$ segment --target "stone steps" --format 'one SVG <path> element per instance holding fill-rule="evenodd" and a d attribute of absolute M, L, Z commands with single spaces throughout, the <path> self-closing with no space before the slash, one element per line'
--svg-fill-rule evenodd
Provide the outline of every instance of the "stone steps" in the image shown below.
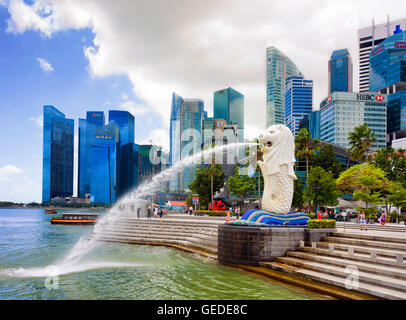
<path fill-rule="evenodd" d="M 375 261 L 371 261 L 370 263 L 352 260 L 351 263 L 352 266 L 356 266 L 359 270 L 367 272 L 380 274 L 389 276 L 401 279 L 406 280 L 406 273 L 404 269 L 396 267 L 391 266 L 387 266 L 375 263 Z M 308 253 L 306 252 L 294 251 L 292 252 L 288 252 L 287 257 L 302 259 L 325 263 L 335 266 L 346 267 L 349 265 L 349 261 L 347 259 L 331 257 Z M 282 259 L 286 257 L 281 257 Z"/>
<path fill-rule="evenodd" d="M 334 236 L 328 236 L 330 237 L 325 237 L 321 240 L 325 241 L 323 242 L 336 243 L 354 245 L 376 248 L 386 248 L 391 249 L 406 250 L 406 243 L 401 243 L 381 241 L 371 240 L 358 239 L 353 237 L 346 237 L 342 236 L 338 237 Z"/>
<path fill-rule="evenodd" d="M 378 224 L 367 224 L 367 229 L 377 231 L 382 231 L 401 232 L 405 232 L 406 230 L 406 226 L 397 225 L 387 225 L 383 226 Z M 345 224 L 345 228 L 349 230 L 359 230 L 360 228 L 360 224 L 358 223 L 350 223 L 346 222 Z M 344 224 L 341 222 L 336 222 L 336 226 L 340 228 L 344 228 Z"/>
<path fill-rule="evenodd" d="M 406 263 L 404 262 L 400 263 L 396 260 L 392 258 L 387 258 L 381 257 L 373 258 L 372 259 L 370 255 L 357 253 L 351 254 L 347 252 L 335 250 L 331 253 L 329 250 L 317 248 L 307 247 L 298 248 L 299 251 L 303 251 L 320 255 L 325 255 L 333 257 L 343 258 L 350 261 L 371 262 L 379 263 L 380 264 L 390 266 L 406 268 Z"/>
<path fill-rule="evenodd" d="M 367 240 L 374 241 L 382 241 L 392 243 L 406 244 L 406 238 L 398 238 L 394 239 L 393 237 L 380 235 L 366 234 L 362 234 L 356 233 L 358 234 L 339 232 L 335 232 L 331 234 L 333 237 L 346 238 L 351 238 Z"/>
<path fill-rule="evenodd" d="M 360 281 L 358 282 L 358 286 L 349 287 L 346 282 L 346 278 L 343 277 L 338 274 L 333 275 L 322 272 L 301 268 L 293 266 L 278 262 L 265 262 L 260 265 L 279 271 L 295 275 L 296 276 L 308 279 L 311 279 L 320 282 L 356 291 L 373 296 L 379 297 L 384 299 L 397 300 L 406 300 L 406 293 L 401 291 L 387 288 L 380 285 L 376 285 L 367 283 Z"/>
<path fill-rule="evenodd" d="M 406 284 L 406 280 L 402 279 L 385 276 L 381 275 L 378 273 L 373 273 L 362 271 L 358 269 L 345 269 L 349 267 L 352 268 L 353 264 L 351 264 L 345 267 L 338 266 L 334 266 L 328 263 L 323 263 L 305 260 L 297 258 L 289 257 L 282 257 L 276 259 L 276 261 L 291 265 L 293 266 L 320 272 L 326 274 L 336 276 L 340 274 L 344 275 L 344 277 L 348 276 L 351 270 L 357 270 L 356 275 L 359 281 L 365 283 L 384 286 L 390 289 L 398 290 L 402 291 L 406 291 Z"/>
<path fill-rule="evenodd" d="M 218 225 L 223 223 L 219 219 L 211 221 L 200 219 L 185 219 L 184 217 L 177 219 L 164 218 L 161 222 L 160 219 L 142 219 L 126 217 L 119 217 L 121 218 L 104 225 L 99 225 L 94 230 L 93 236 L 96 240 L 107 241 L 121 242 L 139 244 L 152 244 L 150 243 L 179 245 L 197 249 L 201 251 L 209 252 L 213 254 L 217 254 Z"/>

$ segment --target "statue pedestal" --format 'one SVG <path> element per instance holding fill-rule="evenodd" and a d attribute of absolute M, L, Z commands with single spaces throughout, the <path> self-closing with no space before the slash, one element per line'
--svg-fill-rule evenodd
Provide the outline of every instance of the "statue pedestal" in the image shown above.
<path fill-rule="evenodd" d="M 267 262 L 272 261 L 277 257 L 284 256 L 287 251 L 296 249 L 300 245 L 300 241 L 305 241 L 307 226 L 262 226 L 248 225 L 226 224 L 218 227 L 218 260 L 220 264 L 229 265 L 250 265 L 257 266 L 261 262 Z"/>

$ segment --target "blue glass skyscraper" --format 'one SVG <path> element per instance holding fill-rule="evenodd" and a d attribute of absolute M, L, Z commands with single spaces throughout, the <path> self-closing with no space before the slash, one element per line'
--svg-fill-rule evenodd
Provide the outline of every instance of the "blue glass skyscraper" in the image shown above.
<path fill-rule="evenodd" d="M 308 114 L 312 112 L 313 96 L 313 80 L 305 80 L 303 76 L 292 76 L 286 78 L 285 97 L 285 124 L 292 132 L 295 137 L 299 130 L 299 125 L 301 120 Z"/>
<path fill-rule="evenodd" d="M 328 80 L 329 90 L 328 95 L 335 91 L 348 92 L 353 92 L 353 66 L 351 57 L 347 49 L 334 50 L 328 63 Z"/>
<path fill-rule="evenodd" d="M 92 164 L 91 151 L 92 146 L 95 142 L 95 129 L 105 125 L 105 120 L 104 113 L 99 111 L 88 111 L 86 115 L 86 119 L 79 119 L 79 143 L 78 150 L 79 148 L 78 157 L 78 197 L 84 198 L 86 194 L 90 194 L 90 187 L 91 165 Z"/>
<path fill-rule="evenodd" d="M 118 126 L 120 138 L 120 183 L 118 187 L 118 195 L 120 196 L 124 194 L 129 191 L 132 187 L 136 185 L 134 182 L 134 138 L 135 118 L 130 112 L 121 110 L 109 110 L 109 124 L 114 123 Z"/>
<path fill-rule="evenodd" d="M 393 35 L 389 37 L 373 50 L 370 53 L 370 89 L 384 94 L 388 94 L 387 119 L 387 125 L 388 141 L 406 137 L 406 31 L 402 31 L 398 25 Z"/>
<path fill-rule="evenodd" d="M 302 75 L 302 74 L 293 62 L 283 53 L 274 47 L 273 46 L 266 48 L 266 122 L 266 126 L 268 127 L 275 124 L 284 124 L 285 116 L 285 100 L 284 96 L 285 88 L 285 81 L 286 77 L 296 75 Z"/>
<path fill-rule="evenodd" d="M 225 89 L 214 92 L 213 111 L 213 118 L 217 120 L 224 119 L 228 125 L 238 125 L 238 142 L 244 142 L 244 95 L 230 87 Z"/>
<path fill-rule="evenodd" d="M 66 119 L 64 114 L 51 105 L 45 105 L 43 109 L 43 116 L 44 120 L 43 127 L 43 170 L 42 193 L 42 203 L 50 202 L 55 197 L 61 197 L 72 196 L 73 192 L 73 158 L 74 136 L 74 119 Z"/>
<path fill-rule="evenodd" d="M 112 123 L 96 129 L 95 134 L 95 141 L 91 149 L 92 166 L 91 167 L 91 195 L 90 199 L 91 203 L 95 203 L 112 204 L 117 200 L 120 175 L 120 137 L 118 128 L 115 123 Z"/>
<path fill-rule="evenodd" d="M 201 123 L 204 118 L 204 104 L 203 100 L 197 99 L 184 99 L 173 92 L 172 99 L 170 131 L 170 162 L 171 166 L 185 158 L 201 150 Z M 179 175 L 175 175 L 173 179 L 170 182 L 170 190 L 184 190 L 189 188 L 189 184 L 193 181 L 196 173 L 196 168 L 193 166 L 184 168 Z"/>

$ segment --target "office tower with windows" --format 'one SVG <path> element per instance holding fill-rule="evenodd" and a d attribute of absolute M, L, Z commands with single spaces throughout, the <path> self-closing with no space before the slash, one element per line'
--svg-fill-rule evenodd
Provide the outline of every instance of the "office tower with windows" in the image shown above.
<path fill-rule="evenodd" d="M 371 90 L 388 95 L 387 118 L 387 141 L 390 142 L 393 140 L 406 137 L 406 31 L 402 31 L 401 27 L 397 25 L 394 31 L 394 34 L 386 39 L 370 53 L 370 84 Z"/>
<path fill-rule="evenodd" d="M 328 95 L 335 91 L 349 92 L 353 92 L 353 66 L 351 57 L 347 49 L 334 50 L 328 63 L 328 84 L 329 88 L 328 91 Z"/>
<path fill-rule="evenodd" d="M 189 156 L 190 156 L 201 150 L 201 141 L 202 137 L 201 126 L 202 119 L 204 118 L 204 102 L 200 99 L 184 99 L 173 92 L 172 99 L 170 133 L 170 165 L 172 166 Z M 170 190 L 184 190 L 188 189 L 196 174 L 196 166 L 188 166 L 181 170 L 181 172 L 170 181 Z"/>
<path fill-rule="evenodd" d="M 369 86 L 370 77 L 369 70 L 370 65 L 369 62 L 369 56 L 370 52 L 378 46 L 388 37 L 392 35 L 398 24 L 402 30 L 406 30 L 406 18 L 394 21 L 390 21 L 389 16 L 387 18 L 387 22 L 385 23 L 375 25 L 374 19 L 372 21 L 372 25 L 368 27 L 365 27 L 358 29 L 358 37 L 359 59 L 359 92 L 363 92 L 374 91 Z"/>
<path fill-rule="evenodd" d="M 120 139 L 120 183 L 118 187 L 118 195 L 121 196 L 128 192 L 132 187 L 137 186 L 134 182 L 134 160 L 133 162 L 134 154 L 134 138 L 135 118 L 130 112 L 121 110 L 109 110 L 109 123 L 115 123 L 119 129 Z"/>
<path fill-rule="evenodd" d="M 74 119 L 66 119 L 64 114 L 51 105 L 45 105 L 43 108 L 43 165 L 42 192 L 42 203 L 49 203 L 53 198 L 60 197 L 65 197 L 72 196 L 73 192 L 73 159 L 74 137 Z"/>
<path fill-rule="evenodd" d="M 335 144 L 346 148 L 350 147 L 348 139 L 349 133 L 353 131 L 355 127 L 362 125 L 365 123 L 372 129 L 378 141 L 370 148 L 373 150 L 386 147 L 386 120 L 387 96 L 383 94 L 372 93 L 359 93 L 333 92 L 330 96 L 322 101 L 320 105 L 320 140 Z"/>
<path fill-rule="evenodd" d="M 80 198 L 85 198 L 86 194 L 90 194 L 90 186 L 91 166 L 92 162 L 91 155 L 91 148 L 95 141 L 95 133 L 96 129 L 105 125 L 105 121 L 104 112 L 98 111 L 88 111 L 86 114 L 86 119 L 79 119 L 78 150 L 78 196 Z"/>
<path fill-rule="evenodd" d="M 266 48 L 266 126 L 268 127 L 275 124 L 284 124 L 285 118 L 285 99 L 284 95 L 285 89 L 285 79 L 290 76 L 298 76 L 302 74 L 293 62 L 283 53 L 274 47 L 273 46 Z"/>
<path fill-rule="evenodd" d="M 92 146 L 91 153 L 92 162 L 91 171 L 91 191 L 90 202 L 93 203 L 112 204 L 117 200 L 120 175 L 120 137 L 118 127 L 115 123 L 112 123 L 107 125 L 97 128 L 95 132 L 95 141 Z"/>
<path fill-rule="evenodd" d="M 227 125 L 238 125 L 238 142 L 244 142 L 244 95 L 230 87 L 225 89 L 214 92 L 213 109 L 213 118 L 217 120 L 225 120 Z"/>
<path fill-rule="evenodd" d="M 285 97 L 285 124 L 292 132 L 295 137 L 299 130 L 299 125 L 301 120 L 307 115 L 312 112 L 313 96 L 313 80 L 305 80 L 303 76 L 291 76 L 286 78 Z"/>
<path fill-rule="evenodd" d="M 309 131 L 311 135 L 312 138 L 315 138 L 320 139 L 320 110 L 316 110 L 316 111 L 311 112 L 308 117 L 309 117 Z"/>

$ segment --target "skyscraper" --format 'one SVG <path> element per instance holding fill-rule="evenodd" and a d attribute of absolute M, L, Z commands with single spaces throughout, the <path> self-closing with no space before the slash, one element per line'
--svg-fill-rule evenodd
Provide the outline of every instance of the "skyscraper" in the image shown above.
<path fill-rule="evenodd" d="M 51 105 L 45 105 L 43 109 L 43 116 L 44 120 L 43 129 L 43 171 L 42 194 L 42 203 L 50 202 L 55 197 L 63 197 L 72 196 L 73 192 L 73 158 L 74 136 L 74 119 L 66 119 L 64 114 Z"/>
<path fill-rule="evenodd" d="M 214 92 L 213 111 L 213 118 L 216 120 L 225 120 L 228 125 L 238 125 L 238 142 L 244 142 L 244 95 L 230 87 L 225 89 Z"/>
<path fill-rule="evenodd" d="M 91 171 L 91 191 L 90 202 L 95 203 L 112 204 L 117 200 L 120 175 L 120 137 L 118 128 L 115 122 L 107 125 L 97 128 L 95 132 L 95 141 L 91 149 L 91 156 L 92 160 Z"/>
<path fill-rule="evenodd" d="M 347 49 L 334 50 L 328 63 L 328 82 L 329 88 L 328 92 L 329 96 L 333 91 L 352 92 L 353 90 L 353 66 L 351 57 Z"/>
<path fill-rule="evenodd" d="M 292 132 L 295 137 L 299 130 L 299 125 L 301 120 L 308 114 L 312 112 L 313 96 L 313 80 L 305 80 L 303 76 L 291 76 L 286 78 L 285 97 L 285 124 Z"/>
<path fill-rule="evenodd" d="M 368 27 L 365 27 L 358 29 L 359 58 L 359 92 L 365 92 L 372 91 L 369 87 L 369 54 L 373 49 L 384 41 L 387 37 L 391 36 L 397 25 L 404 30 L 406 30 L 406 19 L 403 19 L 394 21 L 390 21 L 389 17 L 388 15 L 386 23 L 375 25 L 374 20 L 372 20 L 372 25 Z"/>
<path fill-rule="evenodd" d="M 92 162 L 91 155 L 91 148 L 95 141 L 95 134 L 96 128 L 100 127 L 105 125 L 105 121 L 104 112 L 98 111 L 88 111 L 86 115 L 86 119 L 79 119 L 79 141 L 78 150 L 79 148 L 78 157 L 78 197 L 83 198 L 88 194 L 90 194 L 90 186 L 91 166 Z"/>
<path fill-rule="evenodd" d="M 363 93 L 333 92 L 330 96 L 322 101 L 320 105 L 320 140 L 338 145 L 346 148 L 350 147 L 348 139 L 349 133 L 353 131 L 355 127 L 362 125 L 365 123 L 372 129 L 378 141 L 372 147 L 373 150 L 386 147 L 386 118 L 387 96 L 382 94 L 377 94 L 372 92 L 368 93 Z"/>
<path fill-rule="evenodd" d="M 289 76 L 298 75 L 302 75 L 302 74 L 293 62 L 284 54 L 273 46 L 266 49 L 266 103 L 266 126 L 268 127 L 275 124 L 284 124 L 285 116 L 285 100 L 284 96 L 285 88 L 285 79 Z"/>
<path fill-rule="evenodd" d="M 406 137 L 406 31 L 402 31 L 399 25 L 394 29 L 394 34 L 386 39 L 370 53 L 370 88 L 374 91 L 378 91 L 383 94 L 388 94 L 387 119 L 387 124 L 388 142 L 397 139 Z"/>
<path fill-rule="evenodd" d="M 134 179 L 134 120 L 135 120 L 133 115 L 127 111 L 119 110 L 109 110 L 109 122 L 110 124 L 114 123 L 118 126 L 120 138 L 120 183 L 118 187 L 118 195 L 121 196 L 123 195 L 136 185 Z"/>
<path fill-rule="evenodd" d="M 204 117 L 204 102 L 200 99 L 184 99 L 173 92 L 172 99 L 170 133 L 170 165 L 172 166 L 183 159 L 201 150 L 201 122 Z M 189 184 L 193 181 L 196 173 L 196 166 L 190 166 L 183 168 L 179 175 L 175 175 L 173 179 L 170 182 L 170 190 L 184 190 L 189 188 Z"/>

